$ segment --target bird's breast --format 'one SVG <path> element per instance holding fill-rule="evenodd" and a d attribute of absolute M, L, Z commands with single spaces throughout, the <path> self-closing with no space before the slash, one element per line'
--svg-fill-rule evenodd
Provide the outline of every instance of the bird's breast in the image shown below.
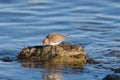
<path fill-rule="evenodd" d="M 50 45 L 57 45 L 63 41 L 58 41 L 60 42 L 50 42 Z"/>

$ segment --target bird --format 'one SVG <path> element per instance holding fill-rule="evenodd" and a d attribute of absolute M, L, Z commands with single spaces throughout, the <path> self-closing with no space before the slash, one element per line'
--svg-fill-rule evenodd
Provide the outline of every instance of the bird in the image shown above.
<path fill-rule="evenodd" d="M 60 44 L 61 42 L 69 36 L 69 34 L 65 35 L 56 33 L 51 33 L 50 35 L 49 33 L 43 41 L 43 45 L 54 45 L 52 46 Z"/>

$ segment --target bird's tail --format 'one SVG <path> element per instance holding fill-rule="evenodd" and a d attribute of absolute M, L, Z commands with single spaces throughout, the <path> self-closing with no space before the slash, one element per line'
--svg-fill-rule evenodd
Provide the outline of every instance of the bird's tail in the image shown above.
<path fill-rule="evenodd" d="M 70 34 L 68 34 L 64 36 L 66 37 L 66 38 L 70 36 Z"/>

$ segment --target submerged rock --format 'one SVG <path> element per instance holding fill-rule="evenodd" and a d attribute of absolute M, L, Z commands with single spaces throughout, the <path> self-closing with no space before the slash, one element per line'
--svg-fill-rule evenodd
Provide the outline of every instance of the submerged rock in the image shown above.
<path fill-rule="evenodd" d="M 112 56 L 120 58 L 120 51 L 118 50 L 108 49 L 109 52 L 106 54 L 105 55 L 105 56 L 114 57 Z"/>
<path fill-rule="evenodd" d="M 120 76 L 119 76 L 115 74 L 111 74 L 107 75 L 104 79 L 103 77 L 103 80 L 120 80 Z"/>
<path fill-rule="evenodd" d="M 36 46 L 25 48 L 23 48 L 21 52 L 17 55 L 17 58 L 21 61 L 28 61 L 26 62 L 30 61 L 45 62 L 45 65 L 51 65 L 49 64 L 56 65 L 64 65 L 68 64 L 67 65 L 79 67 L 85 65 L 85 62 L 86 64 L 88 57 L 87 59 L 86 53 L 83 47 L 81 46 L 80 46 L 73 44 L 65 43 L 63 43 L 57 46 Z"/>
<path fill-rule="evenodd" d="M 120 68 L 117 68 L 115 69 L 114 70 L 115 73 L 120 73 Z"/>
<path fill-rule="evenodd" d="M 6 56 L 7 57 L 0 58 L 1 61 L 5 62 L 9 62 L 16 61 L 16 59 L 14 58 L 11 59 L 10 57 Z"/>

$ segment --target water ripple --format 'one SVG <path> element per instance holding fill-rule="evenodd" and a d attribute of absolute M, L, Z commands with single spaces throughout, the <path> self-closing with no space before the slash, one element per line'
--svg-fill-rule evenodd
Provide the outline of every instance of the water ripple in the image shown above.
<path fill-rule="evenodd" d="M 95 57 L 103 60 L 112 61 L 114 57 L 107 57 L 107 58 L 103 55 L 108 52 L 107 51 L 108 49 L 112 49 L 119 50 L 120 40 L 119 36 L 120 32 L 120 4 L 119 6 L 120 2 L 119 0 L 92 0 L 94 1 L 86 0 L 75 0 L 77 1 L 69 0 L 18 0 L 0 0 L 0 16 L 1 14 L 0 21 L 0 52 L 8 52 L 5 54 L 12 56 L 14 56 L 18 54 L 21 49 L 28 46 L 41 45 L 42 43 L 43 38 L 48 34 L 52 32 L 55 32 L 65 34 L 72 34 L 69 38 L 64 41 L 68 42 L 73 43 L 84 46 L 87 53 L 89 55 L 92 57 Z M 90 70 L 89 73 L 78 73 L 74 75 L 77 76 L 73 79 L 80 79 L 79 80 L 87 79 L 94 80 L 92 79 L 100 80 L 107 74 L 111 72 L 107 70 L 94 68 L 94 67 L 90 65 L 85 67 L 85 70 Z M 5 73 L 0 73 L 0 79 L 11 79 L 15 80 L 17 79 L 13 76 L 16 76 L 21 79 L 27 79 L 23 78 L 23 75 L 14 74 L 16 73 L 16 72 L 21 74 L 25 71 L 21 71 L 21 67 L 18 69 L 11 68 L 16 65 L 17 66 L 19 65 L 13 62 L 7 64 L 10 64 L 6 66 L 7 63 L 1 63 L 0 68 L 5 69 L 0 71 Z M 41 79 L 40 74 L 42 74 L 41 71 L 37 72 L 33 70 L 32 75 L 33 76 L 38 79 Z M 71 75 L 74 71 L 69 71 L 65 71 L 71 74 L 69 74 L 64 73 L 64 75 L 66 79 L 71 79 L 66 76 L 70 76 L 73 78 L 73 76 Z M 111 66 L 118 65 L 119 67 L 119 62 L 118 64 L 103 64 L 106 66 Z M 30 73 L 31 76 L 31 72 L 27 69 L 26 74 L 27 78 Z M 11 74 L 10 76 L 4 76 L 4 74 Z M 34 78 L 29 77 L 29 80 L 34 80 Z M 80 74 L 84 74 L 81 77 Z M 99 77 L 94 77 L 97 75 Z M 11 65 L 13 66 L 8 66 Z M 12 74 L 11 73 L 12 70 Z"/>

